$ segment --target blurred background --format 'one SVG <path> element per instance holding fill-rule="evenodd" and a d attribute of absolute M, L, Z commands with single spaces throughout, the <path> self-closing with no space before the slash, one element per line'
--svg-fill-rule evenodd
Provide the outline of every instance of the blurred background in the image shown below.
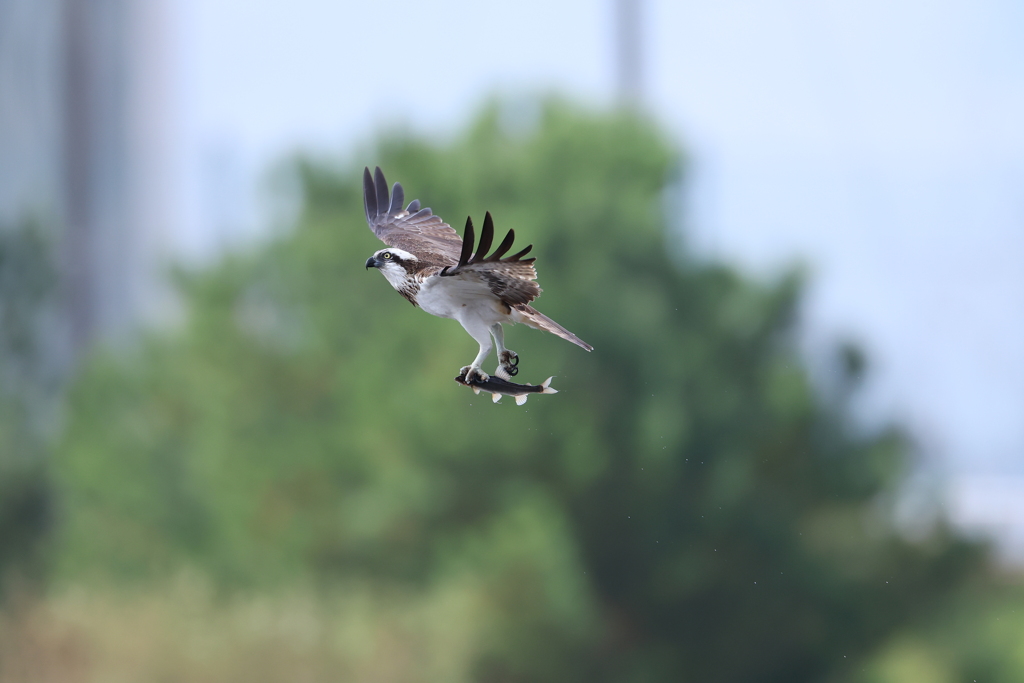
<path fill-rule="evenodd" d="M 506 6 L 459 2 L 330 3 L 323 0 L 0 0 L 0 681 L 795 681 L 932 683 L 1024 680 L 1024 135 L 1024 8 L 1008 1 L 673 3 L 666 0 L 528 1 Z M 528 383 L 554 375 L 560 395 L 496 407 L 450 381 L 476 348 L 459 326 L 414 311 L 362 262 L 380 245 L 364 224 L 360 176 L 375 165 L 455 226 L 491 210 L 497 225 L 536 245 L 544 311 L 597 347 L 592 354 L 522 327 L 507 331 Z"/>

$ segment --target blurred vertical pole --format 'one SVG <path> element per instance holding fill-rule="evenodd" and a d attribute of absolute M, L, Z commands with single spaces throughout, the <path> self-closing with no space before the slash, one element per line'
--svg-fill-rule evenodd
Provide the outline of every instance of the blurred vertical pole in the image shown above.
<path fill-rule="evenodd" d="M 92 219 L 92 196 L 89 185 L 91 161 L 93 94 L 88 29 L 88 6 L 79 0 L 66 0 L 63 11 L 65 60 L 64 69 L 64 130 L 63 134 L 64 158 L 64 198 L 63 207 L 66 230 L 62 259 L 65 272 L 65 288 L 72 348 L 81 349 L 92 338 L 96 318 L 93 293 L 95 289 L 92 252 L 94 226 Z"/>
<path fill-rule="evenodd" d="M 149 313 L 163 290 L 160 270 L 164 234 L 173 228 L 167 193 L 168 132 L 174 109 L 170 94 L 167 36 L 170 22 L 168 0 L 60 0 L 62 12 L 63 49 L 62 79 L 62 209 L 65 232 L 62 247 L 64 287 L 72 349 L 82 350 L 99 337 L 109 342 L 124 339 Z"/>
<path fill-rule="evenodd" d="M 61 340 L 61 361 L 70 361 L 100 335 L 109 341 L 127 337 L 147 313 L 161 314 L 163 244 L 175 225 L 167 159 L 171 157 L 169 137 L 175 118 L 169 55 L 172 0 L 0 0 L 0 225 L 18 225 L 30 219 L 46 227 L 58 261 L 61 313 L 53 324 L 61 329 L 45 338 Z"/>
<path fill-rule="evenodd" d="M 641 4 L 642 0 L 614 0 L 616 11 L 617 75 L 617 94 L 621 107 L 637 107 L 641 104 L 643 85 L 642 40 L 641 17 L 642 9 Z"/>

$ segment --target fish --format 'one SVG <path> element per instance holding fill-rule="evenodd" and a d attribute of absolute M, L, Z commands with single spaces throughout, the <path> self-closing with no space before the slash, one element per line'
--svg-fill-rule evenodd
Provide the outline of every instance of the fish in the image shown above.
<path fill-rule="evenodd" d="M 506 395 L 514 397 L 517 405 L 523 405 L 527 400 L 530 393 L 552 394 L 559 392 L 550 386 L 553 376 L 549 378 L 539 385 L 521 384 L 510 382 L 506 373 L 499 369 L 499 374 L 490 376 L 488 380 L 483 382 L 476 381 L 471 383 L 466 382 L 464 373 L 454 379 L 458 383 L 471 388 L 477 395 L 482 391 L 491 393 L 493 403 L 499 402 L 502 395 Z"/>

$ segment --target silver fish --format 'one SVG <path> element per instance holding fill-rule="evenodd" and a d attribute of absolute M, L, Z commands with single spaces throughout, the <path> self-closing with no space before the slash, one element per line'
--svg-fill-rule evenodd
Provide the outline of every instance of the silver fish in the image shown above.
<path fill-rule="evenodd" d="M 460 374 L 455 381 L 472 389 L 477 395 L 482 391 L 491 393 L 493 402 L 498 403 L 502 395 L 506 395 L 514 397 L 517 405 L 523 405 L 527 400 L 530 393 L 550 394 L 559 393 L 549 385 L 554 377 L 549 378 L 539 385 L 519 384 L 508 381 L 508 377 L 492 376 L 486 381 L 482 382 L 477 381 L 470 383 L 465 382 L 465 375 Z M 507 374 L 499 369 L 499 375 Z"/>

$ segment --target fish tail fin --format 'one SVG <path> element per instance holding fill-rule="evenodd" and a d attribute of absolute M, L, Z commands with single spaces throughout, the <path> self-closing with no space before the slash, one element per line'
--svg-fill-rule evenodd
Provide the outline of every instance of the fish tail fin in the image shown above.
<path fill-rule="evenodd" d="M 541 384 L 542 389 L 540 393 L 545 394 L 555 394 L 559 391 L 549 386 L 554 376 L 550 377 Z"/>
<path fill-rule="evenodd" d="M 497 403 L 500 401 L 502 394 L 496 392 L 492 394 L 492 401 L 493 403 Z"/>
<path fill-rule="evenodd" d="M 517 405 L 521 405 L 525 404 L 528 398 L 528 394 L 523 394 L 515 397 L 515 401 Z"/>

